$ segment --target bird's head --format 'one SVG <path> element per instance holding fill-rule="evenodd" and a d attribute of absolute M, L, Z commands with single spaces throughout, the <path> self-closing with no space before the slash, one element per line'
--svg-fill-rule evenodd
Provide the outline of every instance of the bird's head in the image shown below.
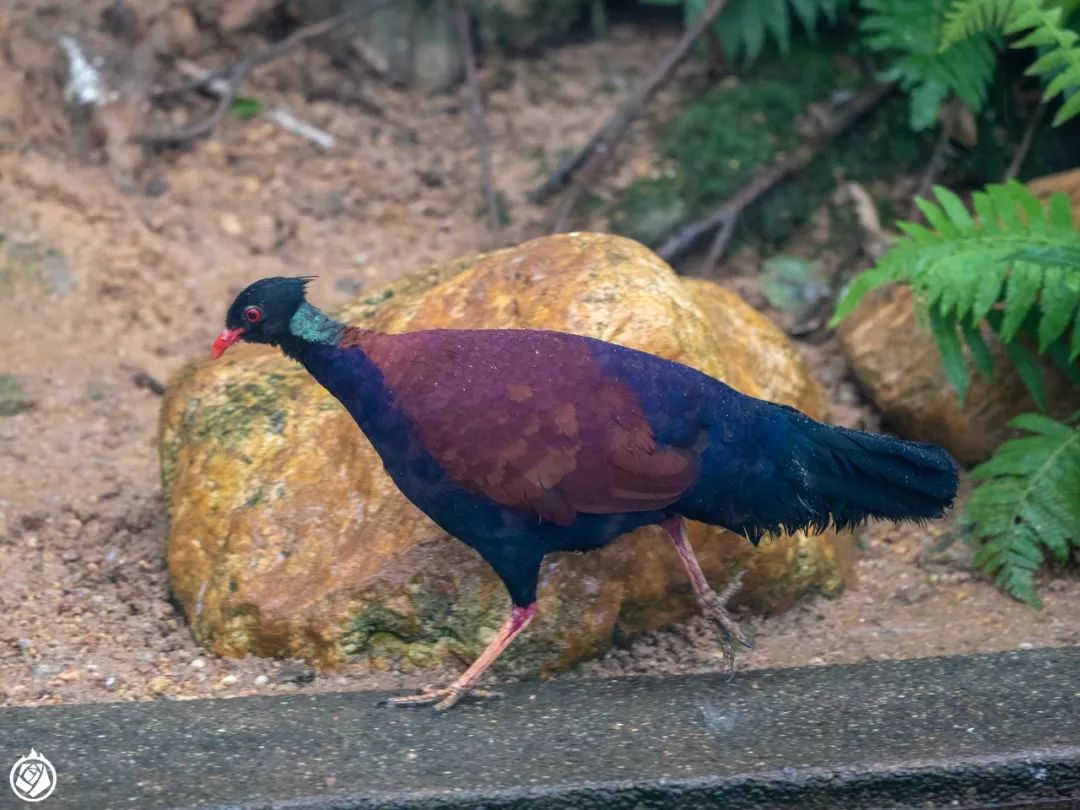
<path fill-rule="evenodd" d="M 212 358 L 217 359 L 233 344 L 239 341 L 280 345 L 281 341 L 290 335 L 290 321 L 305 300 L 306 285 L 314 277 L 269 277 L 255 282 L 243 290 L 234 300 L 227 313 L 225 326 L 214 342 L 211 353 Z"/>

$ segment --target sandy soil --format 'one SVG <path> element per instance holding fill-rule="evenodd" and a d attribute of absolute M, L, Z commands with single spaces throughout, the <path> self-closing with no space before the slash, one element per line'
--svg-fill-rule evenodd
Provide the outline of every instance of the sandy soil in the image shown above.
<path fill-rule="evenodd" d="M 318 303 L 332 306 L 366 287 L 419 266 L 492 246 L 478 213 L 480 195 L 465 93 L 432 96 L 375 86 L 382 113 L 332 100 L 308 101 L 297 89 L 296 74 L 331 69 L 316 56 L 303 51 L 259 71 L 246 92 L 283 103 L 339 139 L 328 155 L 266 122 L 227 120 L 217 136 L 188 150 L 154 155 L 140 168 L 135 186 L 118 183 L 114 171 L 74 144 L 60 109 L 38 108 L 0 142 L 0 374 L 13 374 L 32 407 L 0 421 L 0 705 L 242 695 L 256 692 L 412 687 L 447 676 L 446 672 L 380 672 L 359 661 L 340 672 L 316 673 L 300 662 L 220 659 L 198 648 L 169 597 L 164 559 L 166 531 L 155 444 L 160 385 L 188 358 L 206 352 L 232 294 L 255 277 L 316 272 Z M 969 573 L 962 542 L 934 552 L 951 523 L 925 528 L 874 527 L 864 533 L 855 586 L 837 601 L 813 599 L 779 617 L 749 619 L 758 647 L 739 659 L 740 668 L 833 663 L 1080 642 L 1080 581 L 1063 577 L 1045 584 L 1046 610 L 1038 613 L 1011 601 Z M 512 220 L 500 240 L 509 243 L 543 233 L 551 212 L 528 205 L 524 195 L 565 147 L 578 144 L 670 44 L 675 32 L 649 33 L 618 25 L 607 42 L 582 44 L 487 71 L 496 172 Z M 692 621 L 585 664 L 567 677 L 709 669 L 718 664 L 719 647 L 703 622 Z M 831 340 L 803 347 L 833 397 L 835 419 L 847 424 L 875 425 L 875 416 L 861 401 Z M 637 126 L 604 193 L 640 173 L 657 171 L 647 136 L 680 94 L 702 83 L 702 68 L 694 65 L 655 105 L 651 119 Z M 45 41 L 72 21 L 54 19 L 28 2 L 0 14 L 9 59 L 44 65 L 36 75 L 48 77 L 53 51 L 18 36 L 29 20 Z M 87 2 L 80 13 L 92 21 L 103 2 Z M 38 101 L 59 102 L 55 86 Z M 743 278 L 738 287 L 753 294 L 753 282 Z"/>

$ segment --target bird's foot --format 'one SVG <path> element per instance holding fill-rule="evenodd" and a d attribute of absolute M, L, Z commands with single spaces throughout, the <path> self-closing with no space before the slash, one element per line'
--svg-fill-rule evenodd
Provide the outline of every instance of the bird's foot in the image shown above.
<path fill-rule="evenodd" d="M 438 711 L 444 711 L 453 707 L 466 696 L 483 699 L 499 697 L 498 693 L 493 691 L 478 689 L 468 689 L 452 686 L 444 688 L 430 687 L 425 687 L 417 694 L 392 697 L 385 700 L 382 704 L 393 707 L 415 707 L 432 706 Z"/>
<path fill-rule="evenodd" d="M 700 595 L 699 600 L 705 615 L 717 625 L 721 632 L 721 645 L 724 652 L 728 671 L 734 668 L 734 641 L 749 649 L 754 648 L 752 643 L 728 611 L 727 604 L 738 591 L 746 572 L 745 569 L 735 575 L 720 593 L 710 590 Z"/>

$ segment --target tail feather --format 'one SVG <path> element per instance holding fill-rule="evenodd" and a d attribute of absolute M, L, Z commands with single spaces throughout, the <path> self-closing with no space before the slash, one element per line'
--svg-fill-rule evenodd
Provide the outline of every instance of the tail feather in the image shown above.
<path fill-rule="evenodd" d="M 787 421 L 787 430 L 770 430 L 770 435 L 784 437 L 773 445 L 771 452 L 775 463 L 768 500 L 758 499 L 759 506 L 738 526 L 731 526 L 756 541 L 763 533 L 804 528 L 825 529 L 829 524 L 841 529 L 857 525 L 870 518 L 923 521 L 941 517 L 954 502 L 958 484 L 958 466 L 951 456 L 939 446 L 819 423 L 791 408 L 772 406 L 771 420 Z"/>

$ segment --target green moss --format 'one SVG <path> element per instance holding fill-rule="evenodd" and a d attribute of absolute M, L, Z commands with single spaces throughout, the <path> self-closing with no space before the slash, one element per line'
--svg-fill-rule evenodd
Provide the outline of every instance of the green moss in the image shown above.
<path fill-rule="evenodd" d="M 217 391 L 212 399 L 204 400 L 195 399 L 185 413 L 183 429 L 185 443 L 214 442 L 220 449 L 235 449 L 244 447 L 250 435 L 255 431 L 278 434 L 284 432 L 286 416 L 281 404 L 298 397 L 302 378 L 297 376 L 287 381 L 282 377 L 275 381 L 269 376 L 257 380 L 228 381 Z"/>
<path fill-rule="evenodd" d="M 685 107 L 662 132 L 659 145 L 661 156 L 672 164 L 672 178 L 639 180 L 630 186 L 611 213 L 615 231 L 655 245 L 671 234 L 678 225 L 700 218 L 741 189 L 762 170 L 806 141 L 793 125 L 813 103 L 825 102 L 838 92 L 857 93 L 868 84 L 847 53 L 855 46 L 849 37 L 837 35 L 827 43 L 793 45 L 790 56 L 763 61 L 737 83 L 719 85 Z M 801 174 L 778 185 L 744 213 L 735 239 L 777 244 L 806 220 L 843 179 L 863 182 L 911 170 L 925 160 L 932 145 L 933 133 L 914 134 L 908 129 L 906 99 L 892 98 L 828 146 Z"/>

